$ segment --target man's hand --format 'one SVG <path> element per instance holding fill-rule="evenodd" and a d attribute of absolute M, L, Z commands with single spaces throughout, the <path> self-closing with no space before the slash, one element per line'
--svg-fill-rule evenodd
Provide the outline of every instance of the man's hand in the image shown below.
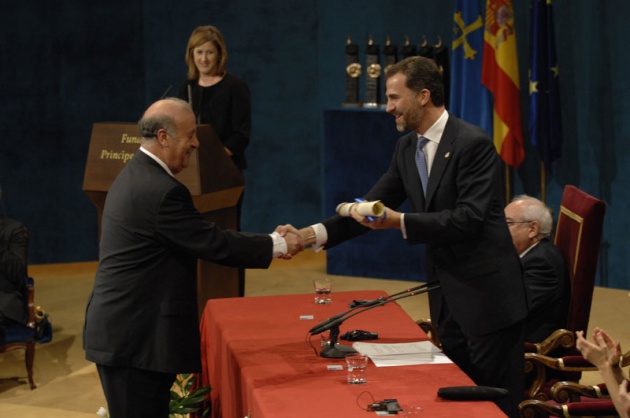
<path fill-rule="evenodd" d="M 384 214 L 373 221 L 369 221 L 366 217 L 358 214 L 354 206 L 350 208 L 350 213 L 353 219 L 365 226 L 372 229 L 400 229 L 400 225 L 401 213 L 386 207 L 383 209 L 385 210 Z"/>
<path fill-rule="evenodd" d="M 305 246 L 305 242 L 302 236 L 298 230 L 289 224 L 279 226 L 274 230 L 281 236 L 285 238 L 287 245 L 288 253 L 280 257 L 281 258 L 287 260 L 291 259 L 295 255 L 300 252 L 304 250 Z"/>

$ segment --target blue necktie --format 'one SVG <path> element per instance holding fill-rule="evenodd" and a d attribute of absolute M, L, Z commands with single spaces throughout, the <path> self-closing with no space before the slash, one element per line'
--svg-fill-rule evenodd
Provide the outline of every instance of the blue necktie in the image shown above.
<path fill-rule="evenodd" d="M 421 181 L 424 195 L 426 196 L 426 192 L 428 179 L 428 170 L 426 158 L 424 148 L 429 139 L 421 136 L 418 140 L 417 148 L 415 158 L 418 171 Z"/>

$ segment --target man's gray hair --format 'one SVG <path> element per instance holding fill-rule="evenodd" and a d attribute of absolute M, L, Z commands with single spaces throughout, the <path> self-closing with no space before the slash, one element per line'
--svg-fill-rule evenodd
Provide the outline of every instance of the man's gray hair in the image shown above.
<path fill-rule="evenodd" d="M 527 202 L 527 204 L 523 205 L 521 215 L 524 221 L 536 221 L 539 223 L 540 235 L 546 236 L 550 235 L 553 228 L 552 211 L 541 200 L 525 194 L 524 194 L 513 197 L 512 202 L 521 201 Z"/>

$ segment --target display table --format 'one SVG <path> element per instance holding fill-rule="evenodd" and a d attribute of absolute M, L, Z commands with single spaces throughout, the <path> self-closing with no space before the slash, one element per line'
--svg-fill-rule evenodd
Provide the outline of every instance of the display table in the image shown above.
<path fill-rule="evenodd" d="M 387 170 L 394 152 L 397 140 L 402 134 L 397 131 L 393 116 L 380 109 L 363 109 L 344 108 L 324 110 L 324 155 L 325 179 L 324 218 L 334 215 L 337 204 L 344 202 L 352 202 L 354 198 L 363 197 Z M 368 233 L 327 250 L 327 270 L 328 274 L 415 281 L 426 281 L 424 274 L 424 264 L 425 252 L 424 245 L 409 245 L 403 238 L 400 230 L 380 230 Z M 400 208 L 391 208 L 404 212 L 411 212 L 410 204 L 406 203 Z"/>
<path fill-rule="evenodd" d="M 320 358 L 307 343 L 308 330 L 319 322 L 348 309 L 347 303 L 355 299 L 374 299 L 386 294 L 380 291 L 333 292 L 333 303 L 329 305 L 315 305 L 312 294 L 219 299 L 208 300 L 203 314 L 201 325 L 202 347 L 202 383 L 212 385 L 213 418 L 309 418 L 334 417 L 345 418 L 377 416 L 360 408 L 357 403 L 364 408 L 373 400 L 397 398 L 402 407 L 422 408 L 422 413 L 417 416 L 431 418 L 463 416 L 486 417 L 505 417 L 493 402 L 457 402 L 440 399 L 436 395 L 439 387 L 473 385 L 472 381 L 454 364 L 425 365 L 394 367 L 377 367 L 370 361 L 367 372 L 368 383 L 364 385 L 347 385 L 344 360 Z M 341 332 L 357 329 L 378 332 L 379 342 L 388 343 L 418 341 L 429 339 L 396 302 L 364 312 L 349 319 L 341 325 Z M 313 346 L 320 350 L 320 335 L 312 337 Z M 328 370 L 327 365 L 344 365 L 342 370 Z M 303 315 L 314 315 L 314 320 L 299 319 Z M 372 394 L 362 394 L 366 390 Z"/>

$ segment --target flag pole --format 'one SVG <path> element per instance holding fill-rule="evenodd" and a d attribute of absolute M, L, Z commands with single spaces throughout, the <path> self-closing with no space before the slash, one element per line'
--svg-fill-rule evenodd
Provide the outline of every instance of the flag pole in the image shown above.
<path fill-rule="evenodd" d="M 506 163 L 505 164 L 505 181 L 506 201 L 506 206 L 510 203 L 511 195 L 511 191 L 510 182 L 511 184 L 510 177 L 510 165 Z"/>
<path fill-rule="evenodd" d="M 545 166 L 543 161 L 540 162 L 540 166 L 541 190 L 541 198 L 542 202 L 546 204 L 546 189 L 545 170 Z"/>

